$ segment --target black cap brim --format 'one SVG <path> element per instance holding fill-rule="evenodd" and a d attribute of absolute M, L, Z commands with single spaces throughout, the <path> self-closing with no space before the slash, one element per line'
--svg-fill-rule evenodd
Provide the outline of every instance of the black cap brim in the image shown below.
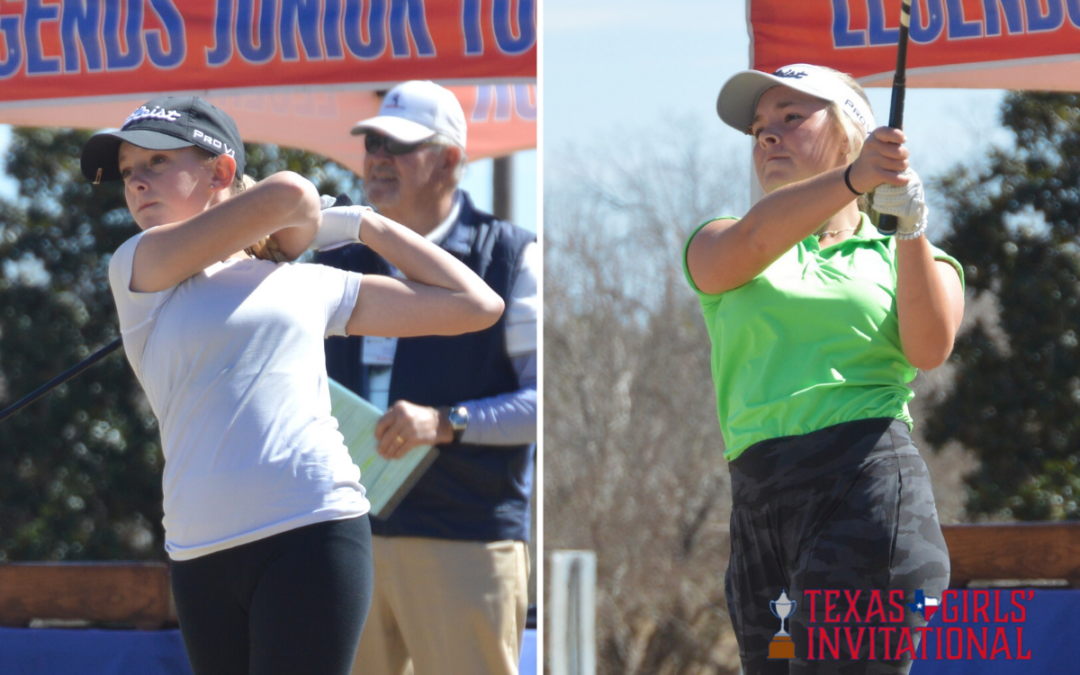
<path fill-rule="evenodd" d="M 103 182 L 121 179 L 118 163 L 118 153 L 121 142 L 127 142 L 138 147 L 153 150 L 173 150 L 196 145 L 183 139 L 150 130 L 133 130 L 129 131 L 105 132 L 93 135 L 84 147 L 81 158 L 81 171 L 86 178 L 93 182 Z"/>

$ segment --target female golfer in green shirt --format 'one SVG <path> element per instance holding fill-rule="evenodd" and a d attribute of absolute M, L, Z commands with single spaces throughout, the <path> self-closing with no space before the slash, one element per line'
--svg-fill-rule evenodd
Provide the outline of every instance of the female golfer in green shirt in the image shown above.
<path fill-rule="evenodd" d="M 744 70 L 725 83 L 716 105 L 722 121 L 755 137 L 754 164 L 765 195 L 742 219 L 720 218 L 701 225 L 687 242 L 684 259 L 686 277 L 699 296 L 712 344 L 712 365 L 720 422 L 732 475 L 731 559 L 725 589 L 745 673 L 907 673 L 925 621 L 906 606 L 921 589 L 926 597 L 940 597 L 948 582 L 949 562 L 925 465 L 910 439 L 909 386 L 918 369 L 933 369 L 948 358 L 963 314 L 962 268 L 926 240 L 927 212 L 921 183 L 908 164 L 903 131 L 876 127 L 865 93 L 850 77 L 829 69 L 799 63 L 769 74 Z M 875 209 L 898 216 L 897 236 L 880 236 L 860 207 L 860 196 L 873 192 Z M 834 626 L 852 627 L 838 659 L 819 648 L 820 627 L 833 642 Z M 783 594 L 797 603 L 784 628 L 792 635 L 774 638 L 781 626 L 769 605 Z M 826 598 L 832 605 L 844 622 L 826 622 Z"/>

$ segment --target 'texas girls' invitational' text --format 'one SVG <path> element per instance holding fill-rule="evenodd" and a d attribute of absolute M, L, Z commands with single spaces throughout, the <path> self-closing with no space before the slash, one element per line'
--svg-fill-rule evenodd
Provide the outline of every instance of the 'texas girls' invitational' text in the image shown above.
<path fill-rule="evenodd" d="M 811 660 L 983 659 L 996 660 L 1030 660 L 1031 654 L 1023 645 L 1027 608 L 1025 604 L 1033 598 L 1033 590 L 945 590 L 939 602 L 917 591 L 914 602 L 905 602 L 903 591 L 804 590 L 803 611 L 807 613 L 808 637 L 806 659 Z M 941 622 L 932 626 L 913 626 L 907 612 L 919 613 L 928 620 L 937 613 Z"/>

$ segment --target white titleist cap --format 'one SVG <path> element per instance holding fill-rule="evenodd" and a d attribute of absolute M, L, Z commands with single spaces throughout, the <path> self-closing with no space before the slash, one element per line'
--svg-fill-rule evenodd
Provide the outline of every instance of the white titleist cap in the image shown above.
<path fill-rule="evenodd" d="M 740 131 L 747 132 L 753 120 L 760 97 L 767 90 L 776 86 L 785 86 L 824 100 L 837 103 L 845 113 L 869 134 L 876 126 L 872 112 L 863 98 L 832 71 L 817 66 L 805 64 L 795 64 L 780 68 L 771 75 L 760 71 L 750 70 L 740 72 L 730 78 L 722 88 L 717 101 L 717 110 L 722 121 Z"/>
<path fill-rule="evenodd" d="M 378 116 L 357 123 L 350 132 L 355 136 L 373 131 L 383 134 L 403 143 L 416 143 L 427 140 L 438 134 L 444 135 L 464 150 L 466 143 L 466 124 L 463 109 L 454 94 L 447 89 L 430 81 L 413 80 L 403 83 L 393 88 L 384 98 Z"/>

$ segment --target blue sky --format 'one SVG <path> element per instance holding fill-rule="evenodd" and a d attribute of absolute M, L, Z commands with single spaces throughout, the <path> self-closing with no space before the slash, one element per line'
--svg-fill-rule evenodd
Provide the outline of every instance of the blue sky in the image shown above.
<path fill-rule="evenodd" d="M 537 228 L 537 150 L 515 153 L 513 161 L 513 187 L 511 208 L 513 212 L 511 219 L 515 224 L 535 232 Z M 475 203 L 481 209 L 490 211 L 492 207 L 493 191 L 493 160 L 481 160 L 470 164 L 461 187 L 469 192 Z"/>
<path fill-rule="evenodd" d="M 744 0 L 669 0 L 663 3 L 641 0 L 544 0 L 543 35 L 544 152 L 547 171 L 556 166 L 559 153 L 570 146 L 585 147 L 595 138 L 608 138 L 617 134 L 643 134 L 668 119 L 699 121 L 719 149 L 745 144 L 749 168 L 749 145 L 744 136 L 722 124 L 715 114 L 715 99 L 725 79 L 749 65 L 749 49 Z M 1000 105 L 1004 92 L 997 90 L 972 90 L 908 89 L 904 119 L 914 168 L 926 179 L 956 164 L 982 156 L 991 143 L 1007 143 L 1011 136 L 1000 127 Z M 883 123 L 888 119 L 890 91 L 887 87 L 867 90 L 877 118 Z"/>

